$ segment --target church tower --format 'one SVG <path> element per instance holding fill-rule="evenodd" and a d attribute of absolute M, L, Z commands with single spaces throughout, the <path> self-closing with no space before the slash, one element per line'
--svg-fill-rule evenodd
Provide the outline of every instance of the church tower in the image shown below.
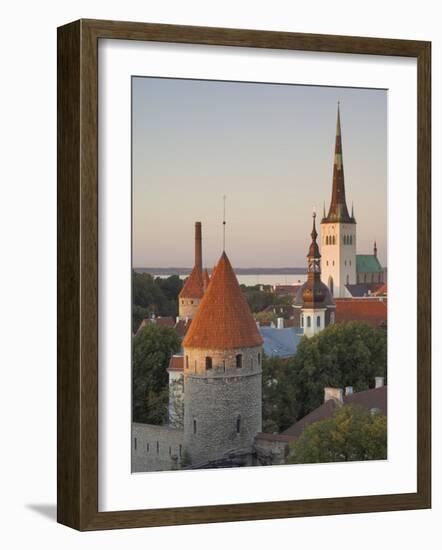
<path fill-rule="evenodd" d="M 263 341 L 240 287 L 227 255 L 224 251 L 212 274 L 208 288 L 183 342 L 184 356 L 184 446 L 192 464 L 201 464 L 236 451 L 251 452 L 255 435 L 262 430 L 262 347 Z"/>
<path fill-rule="evenodd" d="M 321 224 L 321 244 L 323 280 L 327 285 L 334 297 L 343 297 L 347 295 L 345 285 L 356 283 L 356 221 L 353 214 L 353 208 L 350 216 L 346 204 L 341 134 L 340 111 L 338 104 L 335 149 L 333 173 L 332 195 L 329 210 L 327 215 L 324 206 L 324 214 Z"/>
<path fill-rule="evenodd" d="M 321 256 L 317 242 L 317 233 L 315 225 L 316 214 L 314 212 L 313 217 L 313 226 L 311 234 L 312 239 L 307 257 L 308 259 L 308 275 L 307 282 L 303 285 L 302 290 L 301 325 L 306 336 L 311 337 L 323 330 L 329 324 L 334 322 L 334 304 L 327 286 L 322 283 L 321 278 Z"/>
<path fill-rule="evenodd" d="M 201 222 L 195 222 L 195 261 L 194 266 L 179 295 L 178 303 L 179 305 L 179 317 L 182 319 L 193 319 L 199 306 L 199 305 L 204 293 L 205 279 L 202 266 L 202 233 Z"/>

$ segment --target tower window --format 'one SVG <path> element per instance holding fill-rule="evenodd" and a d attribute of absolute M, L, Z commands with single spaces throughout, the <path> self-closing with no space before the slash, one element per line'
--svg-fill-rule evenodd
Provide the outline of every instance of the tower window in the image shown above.
<path fill-rule="evenodd" d="M 158 455 L 159 452 L 159 441 L 157 441 L 156 444 L 156 449 Z"/>
<path fill-rule="evenodd" d="M 258 367 L 261 363 L 261 353 L 258 353 Z"/>
<path fill-rule="evenodd" d="M 329 238 L 330 237 L 326 236 L 326 245 L 330 244 L 329 243 Z"/>
<path fill-rule="evenodd" d="M 149 443 L 146 443 L 146 451 L 148 454 L 149 450 Z"/>
<path fill-rule="evenodd" d="M 179 455 L 181 458 L 182 454 L 182 446 L 180 443 L 179 448 Z"/>
<path fill-rule="evenodd" d="M 241 417 L 238 415 L 236 422 L 236 431 L 238 435 L 240 433 L 241 425 Z"/>
<path fill-rule="evenodd" d="M 134 450 L 138 449 L 137 448 L 137 439 L 135 436 L 134 441 Z"/>
<path fill-rule="evenodd" d="M 334 246 L 335 242 L 335 236 L 333 236 L 332 239 L 332 243 Z"/>
<path fill-rule="evenodd" d="M 346 280 L 346 284 L 349 285 L 349 276 L 347 273 Z"/>
<path fill-rule="evenodd" d="M 206 370 L 208 370 L 212 369 L 212 358 L 210 357 L 206 357 L 205 360 L 205 366 Z"/>
<path fill-rule="evenodd" d="M 190 368 L 189 367 L 189 358 L 186 354 L 185 365 L 186 369 Z"/>
<path fill-rule="evenodd" d="M 307 316 L 307 327 L 310 328 L 311 326 L 311 317 L 309 316 Z"/>
<path fill-rule="evenodd" d="M 305 316 L 301 315 L 301 328 L 305 327 L 304 326 L 304 317 Z"/>
<path fill-rule="evenodd" d="M 320 316 L 317 316 L 317 323 L 316 323 L 318 328 L 320 328 L 321 324 L 321 320 Z"/>
<path fill-rule="evenodd" d="M 170 445 L 169 448 L 169 456 L 172 454 L 171 447 Z"/>
<path fill-rule="evenodd" d="M 197 423 L 195 418 L 193 421 L 193 433 L 196 434 L 197 432 Z"/>
<path fill-rule="evenodd" d="M 242 368 L 242 354 L 237 354 L 236 357 L 236 368 Z"/>

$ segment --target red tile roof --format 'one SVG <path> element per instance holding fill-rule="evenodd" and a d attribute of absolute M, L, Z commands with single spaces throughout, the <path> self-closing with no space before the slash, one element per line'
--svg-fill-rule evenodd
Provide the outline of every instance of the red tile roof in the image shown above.
<path fill-rule="evenodd" d="M 377 409 L 383 414 L 387 416 L 387 386 L 381 386 L 381 387 L 354 393 L 344 397 L 343 401 L 343 405 L 349 405 L 358 406 L 368 410 Z M 335 409 L 341 405 L 333 399 L 329 399 L 324 403 L 294 424 L 281 434 L 294 437 L 299 437 L 307 426 L 315 422 L 331 418 Z"/>
<path fill-rule="evenodd" d="M 204 290 L 206 290 L 210 282 L 210 277 L 208 273 L 207 269 L 204 269 L 203 274 L 203 280 Z"/>
<path fill-rule="evenodd" d="M 301 286 L 302 285 L 275 285 L 273 290 L 276 295 L 291 295 L 295 296 Z"/>
<path fill-rule="evenodd" d="M 156 317 L 152 322 L 160 326 L 174 327 L 176 322 L 174 317 Z"/>
<path fill-rule="evenodd" d="M 340 299 L 335 299 L 336 309 L 336 322 L 354 321 L 363 322 L 376 326 L 387 324 L 387 300 L 378 298 L 360 298 Z"/>
<path fill-rule="evenodd" d="M 262 345 L 263 341 L 227 256 L 224 251 L 211 278 L 210 283 L 183 342 L 183 347 L 223 349 L 232 349 L 246 347 L 252 347 Z"/>
<path fill-rule="evenodd" d="M 204 288 L 203 275 L 199 267 L 196 264 L 189 276 L 186 280 L 182 289 L 179 295 L 179 298 L 202 298 L 204 292 Z"/>
<path fill-rule="evenodd" d="M 173 355 L 170 360 L 168 370 L 171 371 L 182 371 L 184 366 L 184 358 L 183 356 Z"/>
<path fill-rule="evenodd" d="M 282 433 L 283 435 L 287 435 L 295 437 L 299 437 L 307 426 L 315 422 L 325 420 L 331 418 L 336 407 L 338 406 L 335 400 L 330 399 L 312 411 L 294 424 Z"/>
<path fill-rule="evenodd" d="M 378 296 L 387 295 L 388 291 L 387 283 L 383 283 L 381 287 L 374 292 L 375 295 Z"/>

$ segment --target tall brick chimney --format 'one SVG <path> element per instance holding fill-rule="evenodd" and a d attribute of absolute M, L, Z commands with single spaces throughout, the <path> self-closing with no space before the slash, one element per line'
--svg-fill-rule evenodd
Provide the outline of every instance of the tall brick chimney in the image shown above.
<path fill-rule="evenodd" d="M 197 266 L 200 270 L 202 274 L 202 235 L 201 222 L 195 222 L 195 266 Z"/>

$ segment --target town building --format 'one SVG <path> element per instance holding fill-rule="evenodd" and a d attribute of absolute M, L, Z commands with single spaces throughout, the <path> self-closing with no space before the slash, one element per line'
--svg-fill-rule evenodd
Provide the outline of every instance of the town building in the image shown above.
<path fill-rule="evenodd" d="M 357 255 L 357 225 L 352 206 L 351 215 L 347 207 L 344 174 L 340 113 L 340 109 L 338 104 L 331 202 L 327 214 L 324 206 L 324 213 L 321 222 L 321 250 L 323 265 L 323 279 L 331 291 L 333 297 L 338 298 L 352 296 L 350 287 L 359 283 L 384 283 L 384 272 L 377 257 L 377 248 L 375 242 L 373 255 Z"/>

